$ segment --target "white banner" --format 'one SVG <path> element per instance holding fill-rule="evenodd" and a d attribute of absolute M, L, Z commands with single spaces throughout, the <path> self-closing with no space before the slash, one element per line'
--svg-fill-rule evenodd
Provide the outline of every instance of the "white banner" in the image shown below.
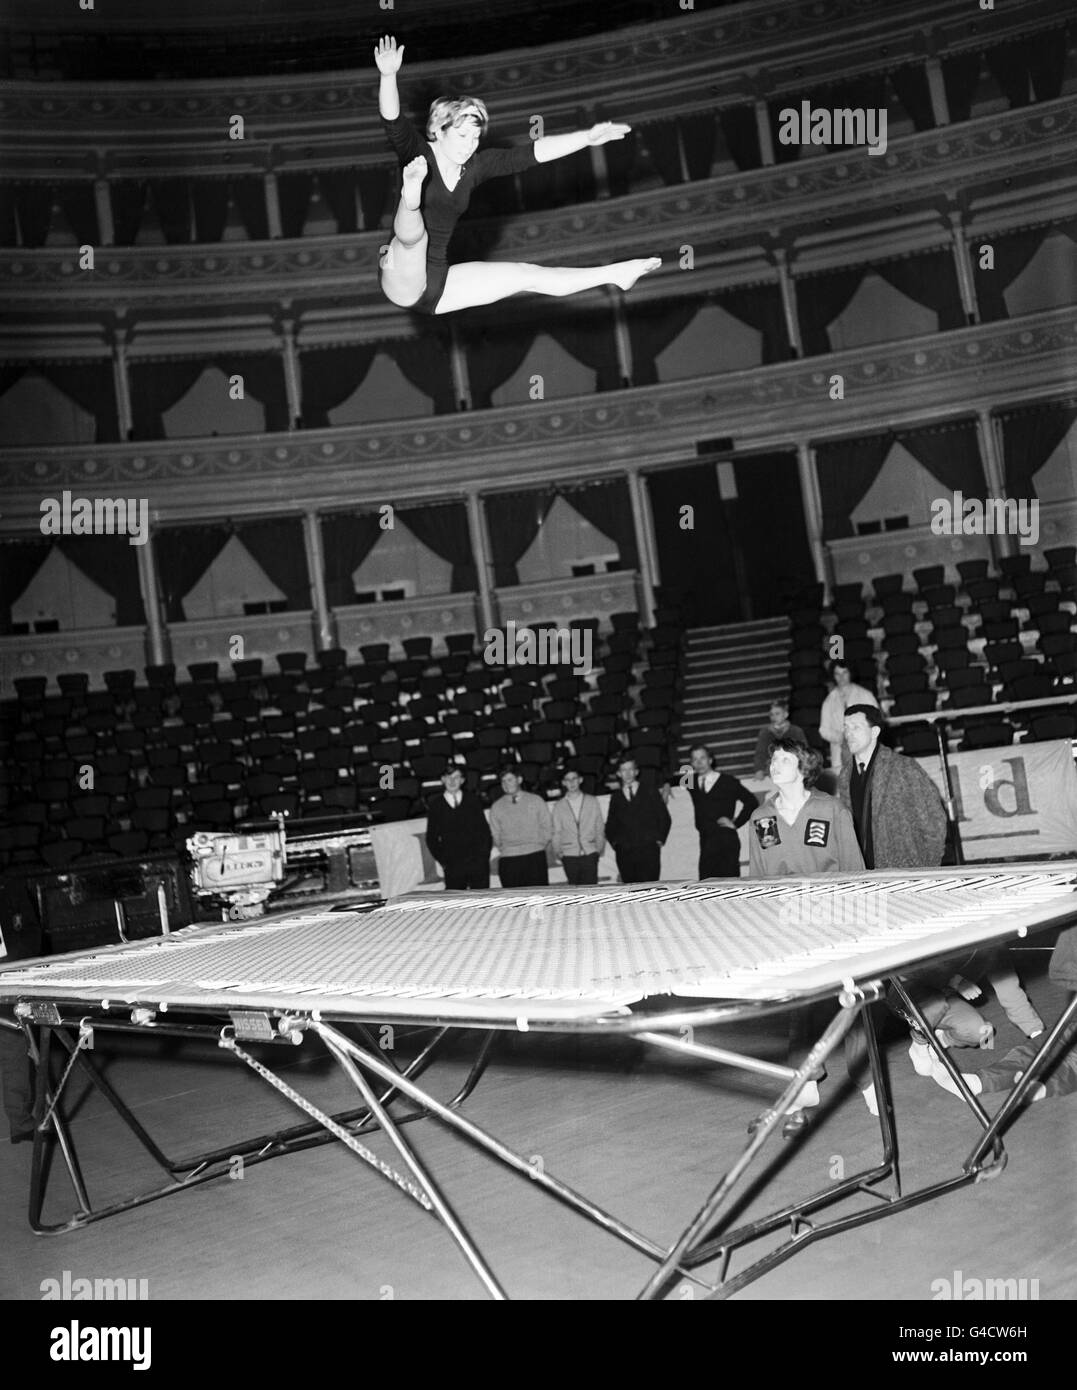
<path fill-rule="evenodd" d="M 1056 741 L 952 754 L 950 764 L 965 859 L 970 862 L 1016 857 L 1035 858 L 1051 854 L 1077 852 L 1077 771 L 1069 741 Z M 418 889 L 429 892 L 443 887 L 443 874 L 425 846 L 425 817 L 371 827 L 371 837 L 382 894 L 390 898 Z M 688 791 L 675 786 L 668 803 L 672 821 L 671 833 L 662 851 L 661 870 L 663 880 L 695 880 L 698 875 L 698 843 Z M 617 882 L 615 854 L 608 847 L 599 864 L 599 882 Z M 941 791 L 942 776 L 937 757 L 919 760 Z M 753 778 L 742 781 L 761 798 L 773 790 L 773 782 Z M 740 829 L 742 874 L 748 863 L 748 826 Z M 559 863 L 551 860 L 550 883 L 566 881 Z M 492 886 L 497 887 L 496 856 L 491 861 Z M 603 795 L 598 798 L 604 816 L 610 797 Z"/>
<path fill-rule="evenodd" d="M 954 753 L 949 760 L 964 857 L 969 862 L 1015 857 L 1034 858 L 1052 854 L 1077 852 L 1077 771 L 1070 742 L 1065 740 Z M 942 791 L 942 773 L 938 758 L 924 758 L 920 763 Z"/>

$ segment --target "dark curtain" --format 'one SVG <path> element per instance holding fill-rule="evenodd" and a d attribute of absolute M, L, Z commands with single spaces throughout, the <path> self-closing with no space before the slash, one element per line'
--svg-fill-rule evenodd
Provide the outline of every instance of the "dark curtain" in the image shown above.
<path fill-rule="evenodd" d="M 462 331 L 462 340 L 465 349 L 472 402 L 476 409 L 490 408 L 492 404 L 492 393 L 517 371 L 534 342 L 536 331 L 533 325 L 508 319 L 501 327 L 495 329 L 492 325 L 469 325 Z"/>
<path fill-rule="evenodd" d="M 364 380 L 378 351 L 376 343 L 351 345 L 303 351 L 299 355 L 299 365 L 303 428 L 314 429 L 331 427 L 330 412 L 348 399 Z"/>
<path fill-rule="evenodd" d="M 596 482 L 588 485 L 563 490 L 563 497 L 576 511 L 617 545 L 620 563 L 624 569 L 636 569 L 639 562 L 628 484 L 624 478 Z"/>
<path fill-rule="evenodd" d="M 451 592 L 474 592 L 478 586 L 477 572 L 472 552 L 466 504 L 455 502 L 446 504 L 411 508 L 398 512 L 399 519 L 413 534 L 419 542 L 452 565 Z"/>
<path fill-rule="evenodd" d="M 53 184 L 45 182 L 15 183 L 13 190 L 13 197 L 21 233 L 21 244 L 28 248 L 42 247 L 45 243 L 51 226 L 53 199 Z"/>
<path fill-rule="evenodd" d="M 771 136 L 771 144 L 776 165 L 799 160 L 802 149 L 800 143 L 790 144 L 783 144 L 779 138 L 781 126 L 781 112 L 794 105 L 799 111 L 799 101 L 793 101 L 787 98 L 767 102 L 767 110 Z"/>
<path fill-rule="evenodd" d="M 896 69 L 888 74 L 889 80 L 896 97 L 913 122 L 916 131 L 932 130 L 935 126 L 935 122 L 926 70 L 922 64 L 912 64 Z"/>
<path fill-rule="evenodd" d="M 1024 42 L 1026 57 L 1035 100 L 1039 102 L 1056 99 L 1061 95 L 1068 49 L 1071 45 L 1066 28 L 1062 27 L 1027 36 Z"/>
<path fill-rule="evenodd" d="M 294 517 L 283 517 L 236 524 L 236 535 L 275 586 L 283 592 L 290 610 L 305 610 L 312 607 L 311 589 L 301 521 Z"/>
<path fill-rule="evenodd" d="M 16 189 L 14 185 L 6 184 L 0 200 L 0 246 L 13 247 L 18 244 L 18 233 L 15 208 L 16 204 Z M 100 239 L 94 238 L 95 243 Z"/>
<path fill-rule="evenodd" d="M 972 421 L 961 421 L 949 425 L 901 431 L 896 438 L 950 492 L 962 491 L 966 496 L 985 496 L 985 482 L 976 427 Z"/>
<path fill-rule="evenodd" d="M 495 586 L 500 587 L 518 584 L 516 565 L 535 539 L 556 495 L 551 489 L 529 492 L 493 494 L 486 498 L 487 522 L 491 543 Z"/>
<path fill-rule="evenodd" d="M 631 346 L 633 383 L 637 386 L 655 384 L 659 381 L 656 359 L 691 323 L 707 301 L 707 296 L 693 296 L 684 298 L 635 303 L 629 300 L 626 309 L 626 318 Z"/>
<path fill-rule="evenodd" d="M 974 270 L 977 297 L 981 318 L 990 321 L 1008 318 L 1009 312 L 1004 296 L 1005 291 L 1028 265 L 1046 238 L 1055 229 L 1049 226 L 1039 226 L 997 235 L 984 235 L 976 238 L 970 247 Z M 994 252 L 994 270 L 980 269 L 980 246 L 991 245 Z"/>
<path fill-rule="evenodd" d="M 64 183 L 58 186 L 57 195 L 61 210 L 78 243 L 99 246 L 101 242 L 93 187 L 93 183 L 79 184 Z"/>
<path fill-rule="evenodd" d="M 724 506 L 735 508 L 734 538 L 740 549 L 744 575 L 751 598 L 753 619 L 776 616 L 789 612 L 786 595 L 815 580 L 807 533 L 795 451 L 746 456 L 733 461 L 737 500 Z M 774 536 L 781 536 L 780 547 L 774 547 Z"/>
<path fill-rule="evenodd" d="M 355 589 L 352 576 L 370 553 L 384 533 L 380 525 L 380 514 L 345 513 L 321 516 L 321 527 L 325 567 L 327 601 L 332 608 L 355 603 Z"/>
<path fill-rule="evenodd" d="M 249 240 L 268 240 L 269 234 L 264 178 L 257 175 L 236 175 L 229 178 L 229 186 Z"/>
<path fill-rule="evenodd" d="M 223 178 L 194 181 L 192 187 L 192 201 L 194 209 L 195 240 L 200 243 L 219 243 L 222 239 L 227 220 L 228 206 L 228 181 Z"/>
<path fill-rule="evenodd" d="M 119 426 L 111 360 L 94 359 L 80 362 L 65 363 L 53 362 L 35 362 L 32 367 L 50 381 L 55 387 L 89 413 L 93 414 L 96 420 L 96 443 L 111 443 L 119 441 Z"/>
<path fill-rule="evenodd" d="M 338 235 L 354 233 L 358 230 L 358 222 L 356 198 L 356 171 L 350 168 L 319 171 L 317 178 L 322 195 L 334 219 Z"/>
<path fill-rule="evenodd" d="M 371 230 L 381 227 L 386 214 L 390 196 L 396 177 L 396 171 L 388 167 L 360 167 L 356 172 L 364 229 Z"/>
<path fill-rule="evenodd" d="M 1051 403 L 1039 408 L 1002 415 L 1002 427 L 1006 491 L 1008 496 L 1029 499 L 1037 497 L 1033 476 L 1059 445 L 1077 418 L 1077 403 Z"/>
<path fill-rule="evenodd" d="M 641 131 L 642 139 L 651 156 L 653 163 L 664 183 L 669 186 L 683 183 L 680 158 L 677 124 L 672 119 L 643 127 Z"/>
<path fill-rule="evenodd" d="M 245 393 L 258 401 L 265 409 L 265 430 L 269 432 L 285 432 L 290 427 L 282 357 L 277 352 L 239 355 L 219 354 L 210 360 L 227 376 L 238 374 L 243 377 Z"/>
<path fill-rule="evenodd" d="M 816 456 L 823 515 L 823 534 L 826 541 L 854 535 L 850 514 L 867 493 L 879 474 L 887 453 L 894 442 L 894 435 L 880 434 L 867 437 L 823 443 L 817 447 Z"/>
<path fill-rule="evenodd" d="M 611 142 L 603 147 L 605 158 L 610 196 L 614 198 L 626 196 L 632 191 L 633 181 L 639 155 L 639 144 L 635 130 L 623 139 Z"/>
<path fill-rule="evenodd" d="M 789 359 L 793 355 L 786 325 L 780 290 L 777 284 L 762 283 L 754 285 L 721 290 L 713 294 L 713 301 L 743 323 L 762 333 L 762 361 L 763 365 Z"/>
<path fill-rule="evenodd" d="M 220 553 L 232 534 L 231 528 L 222 524 L 161 529 L 153 536 L 166 622 L 181 622 L 185 620 L 182 604 L 183 599 L 199 581 Z"/>
<path fill-rule="evenodd" d="M 453 413 L 456 409 L 455 390 L 452 377 L 450 348 L 448 331 L 436 332 L 432 330 L 422 337 L 394 339 L 379 344 L 380 349 L 391 357 L 407 380 L 434 401 L 435 413 Z"/>
<path fill-rule="evenodd" d="M 794 278 L 796 302 L 804 352 L 806 356 L 829 353 L 832 349 L 827 328 L 844 310 L 852 300 L 863 279 L 868 267 L 858 266 L 850 269 L 809 275 Z"/>
<path fill-rule="evenodd" d="M 189 193 L 190 181 L 186 178 L 150 179 L 150 195 L 166 242 L 170 244 L 185 244 L 191 242 L 192 223 Z"/>
<path fill-rule="evenodd" d="M 16 539 L 0 539 L 0 623 L 4 632 L 11 632 L 11 607 L 21 596 L 49 554 L 51 542 L 39 538 L 34 540 Z"/>
<path fill-rule="evenodd" d="M 709 111 L 705 114 L 685 116 L 679 119 L 686 163 L 690 181 L 709 179 L 714 161 L 718 130 L 714 114 Z"/>
<path fill-rule="evenodd" d="M 618 365 L 613 322 L 608 312 L 571 313 L 555 312 L 545 317 L 540 328 L 563 347 L 571 356 L 596 373 L 596 391 L 617 390 L 622 384 Z"/>
<path fill-rule="evenodd" d="M 109 181 L 109 192 L 111 200 L 115 242 L 116 246 L 134 246 L 138 235 L 149 190 L 149 183 L 144 180 L 114 179 Z"/>
<path fill-rule="evenodd" d="M 937 313 L 939 317 L 939 331 L 964 327 L 966 319 L 959 288 L 953 258 L 946 250 L 919 254 L 908 258 L 885 261 L 874 264 L 869 268 L 907 297 Z"/>
<path fill-rule="evenodd" d="M 23 362 L 0 363 L 0 399 L 29 371 L 34 369 L 34 364 Z"/>
<path fill-rule="evenodd" d="M 744 615 L 728 515 L 720 497 L 715 464 L 711 462 L 664 470 L 646 476 L 654 524 L 654 535 L 663 587 L 686 594 L 686 622 L 690 626 L 739 621 Z M 682 508 L 691 507 L 692 529 L 682 529 Z"/>
<path fill-rule="evenodd" d="M 314 176 L 304 171 L 278 172 L 277 179 L 278 200 L 280 209 L 282 234 L 286 239 L 302 237 L 311 202 L 314 188 Z"/>
<path fill-rule="evenodd" d="M 970 118 L 973 100 L 980 82 L 982 56 L 979 51 L 942 58 L 941 65 L 949 115 L 953 124 L 964 122 Z"/>
<path fill-rule="evenodd" d="M 206 364 L 202 359 L 147 360 L 129 359 L 128 366 L 132 415 L 133 438 L 137 440 L 156 440 L 166 438 L 162 415 L 173 406 L 189 391 L 204 370 Z"/>
<path fill-rule="evenodd" d="M 754 107 L 749 105 L 736 107 L 719 112 L 719 124 L 725 144 L 736 166 L 740 171 L 762 167 L 762 157 Z"/>
<path fill-rule="evenodd" d="M 1009 103 L 1012 110 L 1031 104 L 1028 59 L 1025 42 L 1019 39 L 1011 39 L 1002 45 L 988 49 L 985 54 L 987 68 Z"/>
<path fill-rule="evenodd" d="M 119 627 L 140 626 L 146 621 L 140 586 L 136 550 L 126 536 L 114 535 L 57 537 L 56 543 L 61 553 L 85 575 L 116 600 L 116 622 Z"/>

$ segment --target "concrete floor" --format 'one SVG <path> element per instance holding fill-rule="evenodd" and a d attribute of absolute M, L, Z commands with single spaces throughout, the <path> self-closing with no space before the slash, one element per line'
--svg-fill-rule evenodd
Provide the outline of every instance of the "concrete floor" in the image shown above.
<path fill-rule="evenodd" d="M 0 1146 L 0 1298 L 40 1300 L 42 1280 L 63 1277 L 147 1279 L 150 1299 L 478 1299 L 486 1294 L 439 1223 L 337 1142 L 268 1162 L 68 1234 L 35 1238 L 25 1219 L 31 1146 Z M 745 1073 L 655 1053 L 632 1041 L 504 1035 L 465 1114 L 657 1242 L 668 1245 L 743 1148 L 745 1123 L 776 1093 L 772 1083 Z M 1077 1142 L 1077 1096 L 1033 1105 L 1008 1133 L 1006 1172 L 888 1218 L 813 1244 L 736 1295 L 736 1300 L 930 1300 L 953 1277 L 1035 1280 L 1040 1301 L 1077 1297 L 1077 1202 L 1071 1173 Z M 580 1301 L 633 1298 L 653 1268 L 649 1260 L 549 1199 L 542 1191 L 428 1120 L 405 1128 L 512 1298 Z M 95 1049 L 111 1080 L 167 1152 L 192 1153 L 297 1122 L 300 1114 L 260 1078 L 209 1045 L 114 1037 Z M 819 1122 L 795 1145 L 774 1138 L 764 1151 L 770 1181 L 755 1186 L 737 1209 L 737 1223 L 871 1164 L 878 1152 L 878 1127 L 847 1083 L 840 1060 L 831 1069 Z M 962 1103 L 913 1073 L 902 1039 L 888 1043 L 905 1189 L 956 1173 L 978 1130 Z M 159 1173 L 98 1095 L 82 1086 L 72 1127 L 91 1198 L 96 1204 L 159 1181 Z M 305 1095 L 331 1109 L 354 1105 L 354 1093 L 327 1057 L 308 1043 L 298 1050 L 273 1049 L 272 1063 Z M 784 1027 L 760 1023 L 722 1032 L 720 1045 L 782 1060 Z M 1043 952 L 1020 957 L 1027 987 L 1044 1018 L 1057 1017 L 1064 996 L 1045 979 Z M 467 1050 L 459 1045 L 427 1076 L 435 1095 L 451 1096 L 467 1068 Z M 46 1219 L 63 1220 L 74 1207 L 66 1172 L 56 1161 Z M 998 1025 L 1000 1052 L 1021 1039 L 992 1000 L 986 1011 Z M 973 1071 L 992 1055 L 963 1052 L 959 1064 Z M 393 1157 L 383 1135 L 364 1140 L 380 1156 Z M 742 1252 L 729 1273 L 748 1263 Z"/>

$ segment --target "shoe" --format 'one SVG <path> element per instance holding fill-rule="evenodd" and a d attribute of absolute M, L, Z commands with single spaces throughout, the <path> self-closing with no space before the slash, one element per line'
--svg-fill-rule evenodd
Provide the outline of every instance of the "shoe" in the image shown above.
<path fill-rule="evenodd" d="M 872 1116 L 877 1118 L 879 1114 L 878 1102 L 874 1084 L 874 1082 L 867 1087 L 863 1089 L 861 1093 L 869 1112 Z"/>
<path fill-rule="evenodd" d="M 35 1130 L 32 1128 L 24 1130 L 16 1130 L 11 1132 L 10 1143 L 14 1145 L 25 1142 L 29 1142 L 33 1140 L 35 1136 Z"/>
<path fill-rule="evenodd" d="M 914 1041 L 909 1048 L 909 1056 L 915 1072 L 921 1076 L 930 1076 L 932 1072 L 932 1053 L 929 1045 L 925 1042 Z"/>
<path fill-rule="evenodd" d="M 795 1138 L 806 1130 L 811 1123 L 811 1110 L 807 1108 L 802 1108 L 788 1113 L 782 1127 L 782 1135 L 783 1139 Z"/>

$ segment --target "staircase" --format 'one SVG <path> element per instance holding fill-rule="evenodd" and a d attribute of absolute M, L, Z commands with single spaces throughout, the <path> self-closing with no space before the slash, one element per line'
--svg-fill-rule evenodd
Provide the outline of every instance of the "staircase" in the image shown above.
<path fill-rule="evenodd" d="M 686 690 L 679 757 L 686 764 L 690 746 L 701 743 L 711 747 L 717 769 L 740 776 L 751 775 L 757 732 L 768 720 L 770 700 L 788 694 L 790 639 L 788 618 L 779 618 L 689 630 L 685 667 Z"/>

